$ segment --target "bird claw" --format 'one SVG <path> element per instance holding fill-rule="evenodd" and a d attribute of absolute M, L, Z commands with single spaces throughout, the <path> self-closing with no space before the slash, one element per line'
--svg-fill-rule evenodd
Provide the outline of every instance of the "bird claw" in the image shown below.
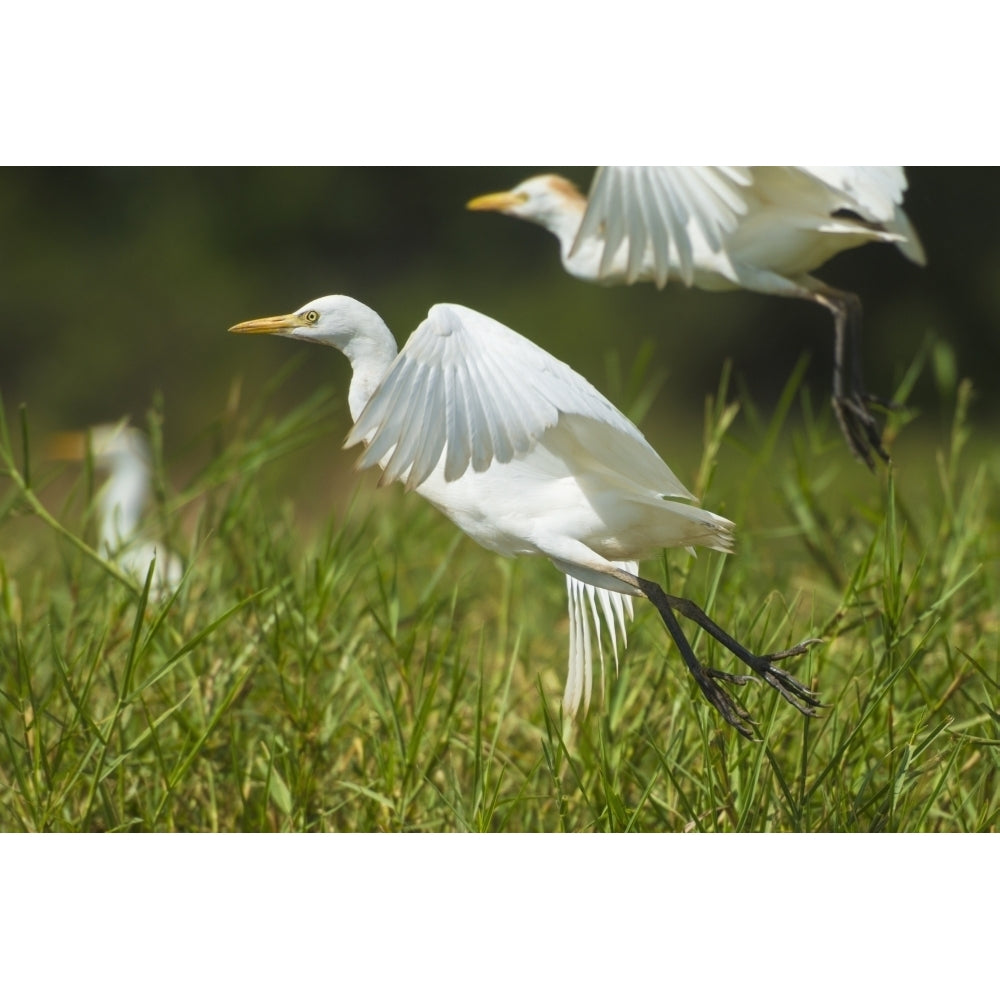
<path fill-rule="evenodd" d="M 808 716 L 816 716 L 818 708 L 823 707 L 817 695 L 790 674 L 773 665 L 776 661 L 804 654 L 811 646 L 821 643 L 820 639 L 812 638 L 803 641 L 790 648 L 758 657 L 759 665 L 750 664 L 751 668 L 758 671 L 766 682 L 801 713 Z"/>
<path fill-rule="evenodd" d="M 901 412 L 906 409 L 905 404 L 870 393 L 866 392 L 861 394 L 861 398 L 865 404 L 871 404 L 887 411 L 896 412 Z"/>
<path fill-rule="evenodd" d="M 817 709 L 824 707 L 822 703 L 813 692 L 790 674 L 773 665 L 776 661 L 801 655 L 814 645 L 821 643 L 821 639 L 809 638 L 789 648 L 760 656 L 752 656 L 746 661 L 755 674 L 739 675 L 712 669 L 705 670 L 706 679 L 697 678 L 702 690 L 727 721 L 743 735 L 752 738 L 753 734 L 744 723 L 755 725 L 749 713 L 730 698 L 714 681 L 718 680 L 739 686 L 762 680 L 777 691 L 786 701 L 806 716 L 817 717 Z"/>
<path fill-rule="evenodd" d="M 806 652 L 812 645 L 822 644 L 823 640 L 819 638 L 809 638 L 787 649 L 763 655 L 769 662 L 773 663 L 783 659 L 800 655 Z"/>
<path fill-rule="evenodd" d="M 739 686 L 744 686 L 749 683 L 754 682 L 758 682 L 760 678 L 752 674 L 734 674 L 708 668 L 707 672 L 710 677 Z"/>
<path fill-rule="evenodd" d="M 866 403 L 867 396 L 853 394 L 849 396 L 833 396 L 832 404 L 838 423 L 853 454 L 874 471 L 876 465 L 872 456 L 872 450 L 885 462 L 889 462 L 890 458 L 884 447 L 880 430 L 874 417 L 868 409 Z"/>
<path fill-rule="evenodd" d="M 749 712 L 716 683 L 714 678 L 721 679 L 741 684 L 752 678 L 736 675 L 731 675 L 712 670 L 704 670 L 701 674 L 695 673 L 695 679 L 709 703 L 720 713 L 724 720 L 746 738 L 755 739 L 755 733 L 751 727 L 756 725 Z"/>
<path fill-rule="evenodd" d="M 751 652 L 717 624 L 693 601 L 667 594 L 657 584 L 639 577 L 631 577 L 628 581 L 653 602 L 681 653 L 687 667 L 706 698 L 732 727 L 749 739 L 755 738 L 752 717 L 724 691 L 717 681 L 743 686 L 751 680 L 764 680 L 803 715 L 814 716 L 822 705 L 815 694 L 789 674 L 775 666 L 773 662 L 803 654 L 821 639 L 807 639 L 790 648 L 763 655 Z M 696 624 L 748 666 L 754 675 L 735 675 L 707 668 L 700 662 L 684 635 L 674 615 L 675 610 Z"/>
<path fill-rule="evenodd" d="M 764 676 L 764 680 L 773 688 L 790 704 L 802 714 L 813 717 L 818 715 L 817 709 L 822 708 L 822 703 L 810 689 L 806 687 L 794 677 L 786 672 L 768 664 L 769 670 Z"/>

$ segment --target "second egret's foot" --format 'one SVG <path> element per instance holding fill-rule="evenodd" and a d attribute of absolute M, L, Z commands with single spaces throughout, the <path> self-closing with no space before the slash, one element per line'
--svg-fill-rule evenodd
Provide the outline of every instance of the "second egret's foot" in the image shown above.
<path fill-rule="evenodd" d="M 875 466 L 873 452 L 886 462 L 890 462 L 890 458 L 883 445 L 881 431 L 875 418 L 866 405 L 866 397 L 854 393 L 844 396 L 833 395 L 832 403 L 837 421 L 853 454 L 862 461 L 874 472 Z"/>
<path fill-rule="evenodd" d="M 900 412 L 906 409 L 904 404 L 892 400 L 888 400 L 883 397 L 865 392 L 860 395 L 865 404 L 871 404 L 887 411 L 896 412 Z"/>

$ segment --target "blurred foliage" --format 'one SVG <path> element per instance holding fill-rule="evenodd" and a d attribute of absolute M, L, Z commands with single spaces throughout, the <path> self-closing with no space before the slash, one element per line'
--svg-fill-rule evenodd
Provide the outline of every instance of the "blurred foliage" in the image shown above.
<path fill-rule="evenodd" d="M 694 454 L 700 443 L 693 429 L 726 357 L 732 359 L 735 384 L 749 385 L 764 411 L 773 405 L 800 356 L 811 355 L 803 382 L 818 401 L 829 393 L 832 323 L 825 311 L 806 304 L 738 292 L 723 294 L 644 286 L 606 289 L 577 282 L 562 271 L 554 239 L 540 228 L 500 216 L 469 214 L 463 204 L 475 194 L 508 187 L 532 173 L 558 171 L 587 189 L 592 168 L 500 167 L 490 168 L 0 169 L 0 392 L 8 408 L 26 404 L 34 427 L 44 430 L 116 420 L 126 412 L 141 420 L 158 392 L 163 394 L 167 464 L 178 462 L 239 386 L 251 394 L 300 347 L 286 341 L 236 339 L 225 330 L 242 319 L 288 311 L 321 294 L 343 291 L 375 307 L 402 342 L 435 301 L 457 301 L 493 315 L 570 363 L 609 392 L 609 368 L 627 367 L 652 344 L 650 366 L 665 378 L 648 420 L 654 425 L 682 417 L 692 434 L 673 432 L 663 454 Z M 830 283 L 860 293 L 866 309 L 864 352 L 869 389 L 890 396 L 919 351 L 931 349 L 932 358 L 909 398 L 920 412 L 919 431 L 943 435 L 959 378 L 997 370 L 1000 359 L 1000 193 L 997 170 L 966 168 L 911 168 L 906 206 L 928 250 L 929 267 L 918 269 L 889 247 L 871 246 L 843 254 L 819 272 Z M 313 354 L 288 383 L 284 404 L 305 397 L 333 379 L 344 395 L 349 377 L 342 358 Z M 979 392 L 973 418 L 996 417 L 996 394 Z M 337 434 L 348 426 L 345 405 Z"/>

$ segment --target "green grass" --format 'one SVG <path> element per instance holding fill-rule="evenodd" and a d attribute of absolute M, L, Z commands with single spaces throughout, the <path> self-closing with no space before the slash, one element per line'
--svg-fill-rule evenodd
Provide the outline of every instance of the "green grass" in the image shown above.
<path fill-rule="evenodd" d="M 0 829 L 38 831 L 156 830 L 521 831 L 986 831 L 1000 823 L 999 451 L 969 429 L 967 384 L 956 390 L 951 433 L 936 446 L 914 443 L 902 417 L 891 418 L 895 466 L 872 476 L 851 461 L 824 405 L 812 405 L 799 386 L 800 366 L 778 406 L 760 414 L 744 391 L 737 409 L 725 387 L 706 407 L 703 458 L 691 481 L 709 507 L 738 521 L 738 555 L 667 553 L 644 569 L 697 602 L 749 647 L 766 652 L 814 635 L 825 640 L 790 667 L 822 694 L 822 717 L 806 720 L 761 684 L 736 691 L 759 724 L 761 740 L 748 742 L 724 724 L 698 693 L 654 611 L 640 604 L 618 676 L 612 667 L 588 717 L 573 727 L 559 715 L 568 644 L 563 578 L 544 560 L 503 560 L 478 548 L 420 498 L 361 479 L 347 512 L 313 517 L 300 476 L 268 471 L 292 469 L 295 450 L 321 436 L 336 450 L 346 430 L 340 409 L 326 395 L 285 412 L 267 392 L 247 411 L 234 399 L 200 443 L 209 454 L 176 494 L 160 464 L 153 527 L 186 557 L 187 575 L 175 598 L 158 605 L 91 548 L 94 471 L 84 468 L 67 495 L 52 501 L 54 471 L 38 459 L 26 415 L 0 438 Z M 696 650 L 712 666 L 735 669 L 725 652 L 687 626 Z M 650 401 L 640 382 L 619 377 L 621 393 L 642 410 Z M 648 436 L 673 464 L 671 429 L 648 428 Z M 149 418 L 159 456 L 159 424 L 155 407 Z"/>

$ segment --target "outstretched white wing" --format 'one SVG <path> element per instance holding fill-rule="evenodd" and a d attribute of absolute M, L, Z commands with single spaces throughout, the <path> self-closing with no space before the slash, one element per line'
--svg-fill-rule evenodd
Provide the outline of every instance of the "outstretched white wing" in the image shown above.
<path fill-rule="evenodd" d="M 922 245 L 902 207 L 904 194 L 908 186 L 903 166 L 815 166 L 794 168 L 820 181 L 834 192 L 844 203 L 840 207 L 854 211 L 867 221 L 881 224 L 889 231 L 903 236 L 905 241 L 899 245 L 902 252 L 920 266 L 926 263 L 926 256 Z"/>
<path fill-rule="evenodd" d="M 608 276 L 616 253 L 624 240 L 628 240 L 626 279 L 631 282 L 640 277 L 647 252 L 651 251 L 655 279 L 659 288 L 665 286 L 671 266 L 680 271 L 684 281 L 690 287 L 694 277 L 694 260 L 690 234 L 694 229 L 713 252 L 720 249 L 723 236 L 734 229 L 740 216 L 748 210 L 740 190 L 753 182 L 750 167 L 719 167 L 611 166 L 598 168 L 590 189 L 587 209 L 574 243 L 573 252 L 589 237 L 604 239 L 604 246 L 599 272 L 601 279 Z"/>
<path fill-rule="evenodd" d="M 583 377 L 527 339 L 489 317 L 460 305 L 433 305 L 426 320 L 413 333 L 361 413 L 344 446 L 367 444 L 358 466 L 384 465 L 383 481 L 403 480 L 408 490 L 420 485 L 444 457 L 444 479 L 452 482 L 470 469 L 481 473 L 494 462 L 507 463 L 527 453 L 541 436 L 565 417 L 568 429 L 579 420 L 600 430 L 587 445 L 589 455 L 641 468 L 640 478 L 655 483 L 651 488 L 665 495 L 691 497 L 635 426 Z"/>
<path fill-rule="evenodd" d="M 795 168 L 819 180 L 840 194 L 845 200 L 844 207 L 852 209 L 869 221 L 887 222 L 893 218 L 895 207 L 902 203 L 907 184 L 903 167 L 822 166 Z"/>

